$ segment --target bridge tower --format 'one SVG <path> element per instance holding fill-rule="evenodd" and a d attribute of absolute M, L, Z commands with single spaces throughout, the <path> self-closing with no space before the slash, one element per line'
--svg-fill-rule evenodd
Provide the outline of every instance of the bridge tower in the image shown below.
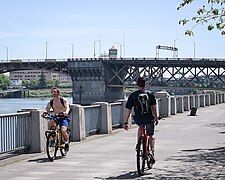
<path fill-rule="evenodd" d="M 120 66 L 116 65 L 112 63 L 104 63 L 108 60 L 104 60 L 101 58 L 97 59 L 95 58 L 87 59 L 80 59 L 68 60 L 68 71 L 71 77 L 72 81 L 72 89 L 73 103 L 80 104 L 90 104 L 94 102 L 104 101 L 111 102 L 123 98 L 123 84 L 124 84 L 123 80 L 126 73 L 126 71 L 124 68 L 123 71 L 119 71 Z M 119 86 L 110 86 L 106 84 L 109 82 L 114 84 Z"/>

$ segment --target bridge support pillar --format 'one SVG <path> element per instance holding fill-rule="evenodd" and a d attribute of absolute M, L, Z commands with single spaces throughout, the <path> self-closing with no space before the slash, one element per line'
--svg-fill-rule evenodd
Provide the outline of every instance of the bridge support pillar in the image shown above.
<path fill-rule="evenodd" d="M 123 99 L 123 80 L 126 73 L 126 68 L 122 65 L 116 65 L 105 63 L 101 60 L 95 61 L 87 60 L 89 61 L 81 60 L 74 61 L 68 61 L 68 65 L 69 73 L 72 79 L 72 88 L 73 104 L 91 104 L 95 102 L 113 102 L 119 99 Z"/>

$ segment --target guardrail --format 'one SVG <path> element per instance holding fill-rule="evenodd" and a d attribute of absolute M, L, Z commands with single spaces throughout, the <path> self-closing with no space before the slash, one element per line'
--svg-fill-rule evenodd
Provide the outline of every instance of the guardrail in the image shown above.
<path fill-rule="evenodd" d="M 32 120 L 31 119 L 30 112 L 24 112 L 20 113 L 10 114 L 4 115 L 0 115 L 0 153 L 8 152 L 14 150 L 21 149 L 25 149 L 27 144 L 26 145 L 27 140 L 28 122 Z"/>

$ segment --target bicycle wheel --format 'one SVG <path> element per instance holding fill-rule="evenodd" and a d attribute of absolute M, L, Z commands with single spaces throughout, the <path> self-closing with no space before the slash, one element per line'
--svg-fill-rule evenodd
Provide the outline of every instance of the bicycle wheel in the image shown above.
<path fill-rule="evenodd" d="M 140 176 L 144 174 L 146 160 L 145 157 L 145 142 L 143 137 L 140 137 L 138 141 L 138 143 L 136 147 L 137 155 L 137 171 Z"/>
<path fill-rule="evenodd" d="M 46 145 L 47 156 L 50 161 L 54 161 L 54 160 L 56 157 L 58 147 L 57 146 L 57 139 L 56 135 L 51 132 L 51 134 L 50 132 L 47 136 L 47 140 Z"/>

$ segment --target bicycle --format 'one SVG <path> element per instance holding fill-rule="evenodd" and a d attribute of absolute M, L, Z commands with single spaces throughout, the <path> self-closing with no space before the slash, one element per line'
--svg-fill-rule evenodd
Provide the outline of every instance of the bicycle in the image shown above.
<path fill-rule="evenodd" d="M 149 170 L 147 169 L 152 169 L 153 165 L 155 161 L 152 153 L 147 150 L 146 149 L 147 138 L 146 129 L 146 125 L 143 125 L 144 129 L 143 133 L 142 133 L 140 138 L 138 140 L 136 147 L 137 167 L 137 171 L 140 176 L 144 175 L 144 171 Z M 147 167 L 146 165 L 147 163 Z"/>
<path fill-rule="evenodd" d="M 48 159 L 52 162 L 55 160 L 57 153 L 58 149 L 60 149 L 61 156 L 65 157 L 67 155 L 67 151 L 65 149 L 65 145 L 60 128 L 59 124 L 59 120 L 64 117 L 57 115 L 52 115 L 48 114 L 43 117 L 44 118 L 50 120 L 54 120 L 56 126 L 55 130 L 48 130 L 45 132 L 46 140 L 47 138 L 46 145 L 46 150 Z M 69 130 L 67 130 L 68 136 L 69 134 Z"/>

